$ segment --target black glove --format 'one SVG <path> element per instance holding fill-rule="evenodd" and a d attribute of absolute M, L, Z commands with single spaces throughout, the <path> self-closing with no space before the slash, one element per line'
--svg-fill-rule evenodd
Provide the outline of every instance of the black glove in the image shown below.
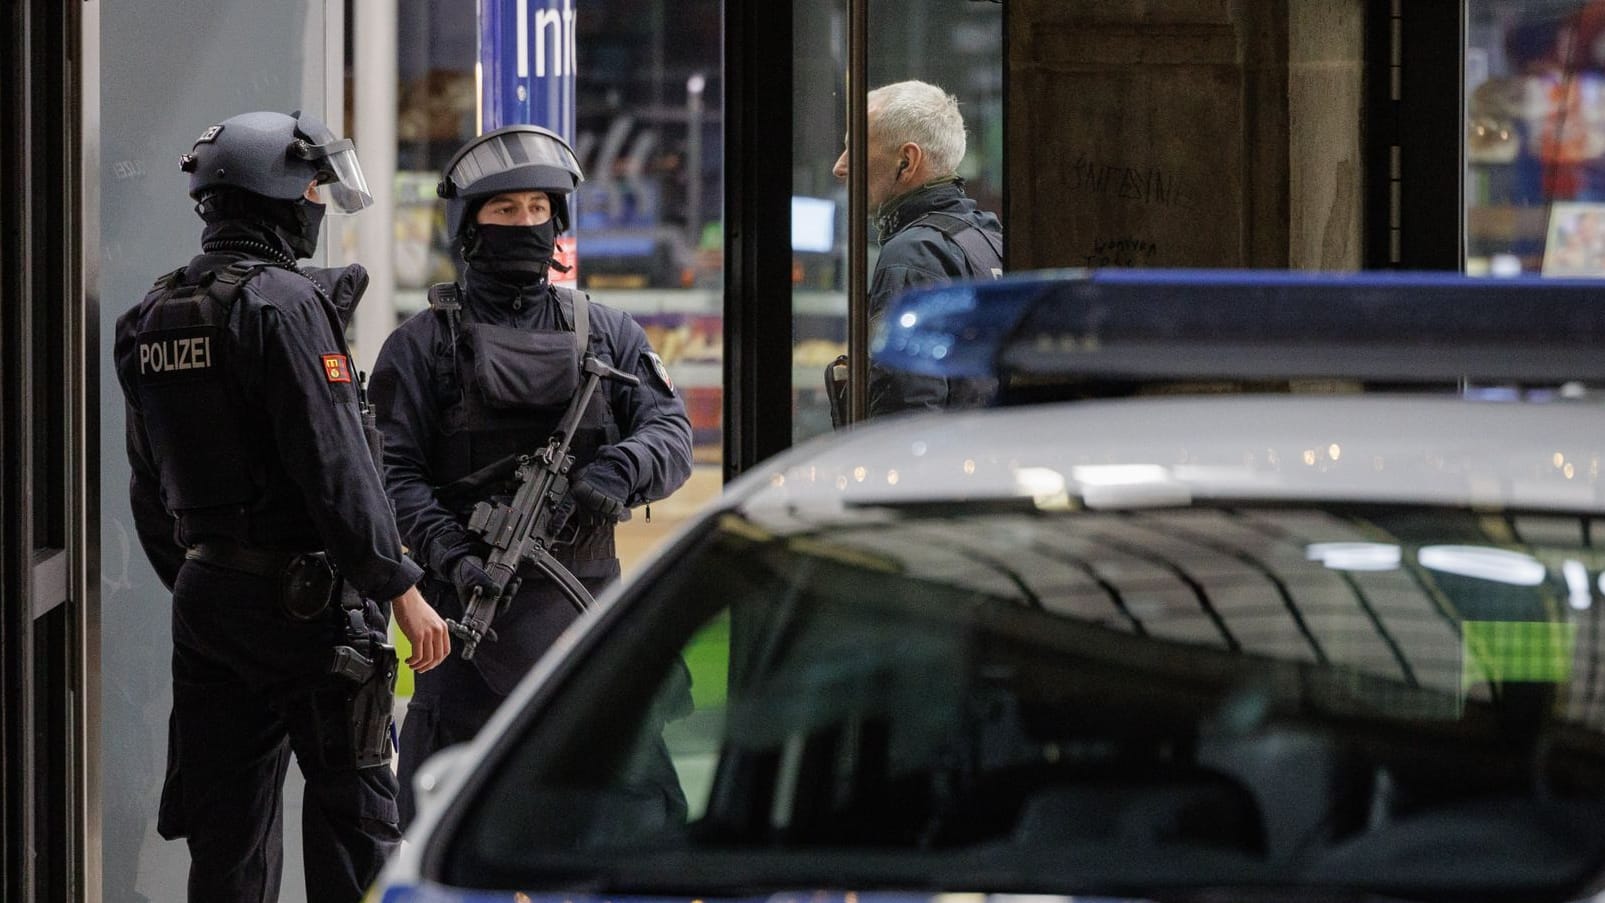
<path fill-rule="evenodd" d="M 629 519 L 630 513 L 627 502 L 633 487 L 633 482 L 620 463 L 610 458 L 600 458 L 580 469 L 571 477 L 570 492 L 578 506 L 612 522 L 621 522 Z"/>
<path fill-rule="evenodd" d="M 482 596 L 488 597 L 497 591 L 494 581 L 485 569 L 484 561 L 477 555 L 463 555 L 454 564 L 451 571 L 451 579 L 460 601 L 466 609 L 475 589 L 481 590 Z"/>

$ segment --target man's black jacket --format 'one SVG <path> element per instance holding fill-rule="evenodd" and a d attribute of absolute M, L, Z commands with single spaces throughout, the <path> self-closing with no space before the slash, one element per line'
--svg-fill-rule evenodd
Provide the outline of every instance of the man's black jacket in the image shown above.
<path fill-rule="evenodd" d="M 869 288 L 869 310 L 872 335 L 892 299 L 908 288 L 972 278 L 992 278 L 993 272 L 977 271 L 958 244 L 925 217 L 935 212 L 959 218 L 992 237 L 994 246 L 1001 247 L 1002 229 L 996 215 L 983 211 L 964 193 L 962 180 L 947 179 L 925 186 L 904 197 L 877 220 L 882 245 Z M 949 380 L 890 372 L 870 361 L 869 411 L 872 417 L 908 410 L 934 410 L 976 403 L 978 394 L 985 394 L 985 387 L 951 385 Z M 1001 259 L 991 265 L 1001 268 Z"/>

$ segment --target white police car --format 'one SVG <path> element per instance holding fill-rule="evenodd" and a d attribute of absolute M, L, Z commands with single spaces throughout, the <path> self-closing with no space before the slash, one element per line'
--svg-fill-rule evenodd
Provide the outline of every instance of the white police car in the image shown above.
<path fill-rule="evenodd" d="M 1605 322 L 1593 287 L 1562 283 L 1476 283 L 1449 277 L 1115 273 L 1016 279 L 907 296 L 879 347 L 884 360 L 929 374 L 1000 376 L 1002 402 L 1087 398 L 871 424 L 797 448 L 739 481 L 559 643 L 475 742 L 433 763 L 423 815 L 371 897 L 385 901 L 782 900 L 859 903 L 969 894 L 1219 899 L 1573 900 L 1595 894 L 1605 873 L 1605 412 L 1593 388 L 1605 383 Z"/>

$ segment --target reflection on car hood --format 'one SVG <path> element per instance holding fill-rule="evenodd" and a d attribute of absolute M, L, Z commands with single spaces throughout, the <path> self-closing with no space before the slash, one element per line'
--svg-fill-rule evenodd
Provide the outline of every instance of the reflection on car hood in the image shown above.
<path fill-rule="evenodd" d="M 1466 401 L 1455 397 L 1298 395 L 1166 398 L 1087 402 L 912 417 L 876 423 L 792 450 L 731 487 L 729 498 L 744 510 L 839 509 L 843 506 L 1021 498 L 1039 502 L 1117 508 L 1188 503 L 1189 499 L 1322 499 L 1588 511 L 1605 509 L 1600 463 L 1605 454 L 1605 408 L 1588 402 L 1512 403 Z"/>

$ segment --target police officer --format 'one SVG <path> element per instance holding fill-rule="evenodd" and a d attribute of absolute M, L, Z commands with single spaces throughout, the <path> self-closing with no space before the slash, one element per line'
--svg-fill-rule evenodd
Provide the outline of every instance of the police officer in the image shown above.
<path fill-rule="evenodd" d="M 513 125 L 473 138 L 448 161 L 438 191 L 447 201 L 447 226 L 463 262 L 462 282 L 431 288 L 431 306 L 397 328 L 380 351 L 374 373 L 374 398 L 385 439 L 387 485 L 403 536 L 427 568 L 426 596 L 446 616 L 459 619 L 473 590 L 492 587 L 483 562 L 488 549 L 465 528 L 474 503 L 514 491 L 514 457 L 543 447 L 578 386 L 581 346 L 606 364 L 640 378 L 638 387 L 614 380 L 601 382 L 572 441 L 573 538 L 553 553 L 593 594 L 621 573 L 614 546 L 614 523 L 627 518 L 632 507 L 665 497 L 684 483 L 691 469 L 691 431 L 683 403 L 641 328 L 628 314 L 589 301 L 586 295 L 550 283 L 556 237 L 570 225 L 568 198 L 583 177 L 570 147 L 556 134 L 533 125 Z M 524 673 L 577 614 L 551 580 L 531 571 L 492 625 L 498 638 L 482 642 L 469 662 L 454 654 L 436 671 L 418 678 L 403 726 L 399 760 L 404 825 L 412 816 L 411 779 L 422 759 L 444 746 L 470 739 Z"/>
<path fill-rule="evenodd" d="M 253 111 L 209 127 L 181 160 L 203 225 L 201 254 L 157 282 L 145 299 L 118 319 L 114 359 L 126 402 L 132 505 L 139 537 L 158 576 L 173 592 L 173 713 L 158 830 L 168 839 L 188 838 L 190 900 L 276 900 L 282 873 L 282 785 L 292 750 L 305 779 L 303 839 L 308 900 L 346 903 L 358 900 L 399 838 L 389 719 L 396 655 L 386 643 L 390 608 L 413 647 L 412 668 L 427 672 L 450 651 L 447 627 L 414 587 L 422 570 L 406 558 L 363 428 L 360 378 L 354 375 L 342 327 L 368 279 L 359 266 L 330 270 L 298 269 L 296 261 L 312 255 L 326 204 L 351 213 L 370 201 L 352 147 L 311 115 Z"/>
<path fill-rule="evenodd" d="M 868 304 L 872 324 L 879 322 L 892 298 L 911 287 L 970 279 L 994 279 L 1002 274 L 1002 228 L 996 216 L 980 209 L 967 195 L 957 169 L 966 151 L 965 127 L 955 98 L 933 84 L 912 80 L 885 85 L 868 93 L 867 191 L 881 247 L 870 282 Z M 912 410 L 937 410 L 977 405 L 988 399 L 995 385 L 989 381 L 964 383 L 885 370 L 871 360 L 868 411 L 873 416 Z M 849 170 L 846 150 L 832 168 L 836 177 L 845 182 Z"/>

